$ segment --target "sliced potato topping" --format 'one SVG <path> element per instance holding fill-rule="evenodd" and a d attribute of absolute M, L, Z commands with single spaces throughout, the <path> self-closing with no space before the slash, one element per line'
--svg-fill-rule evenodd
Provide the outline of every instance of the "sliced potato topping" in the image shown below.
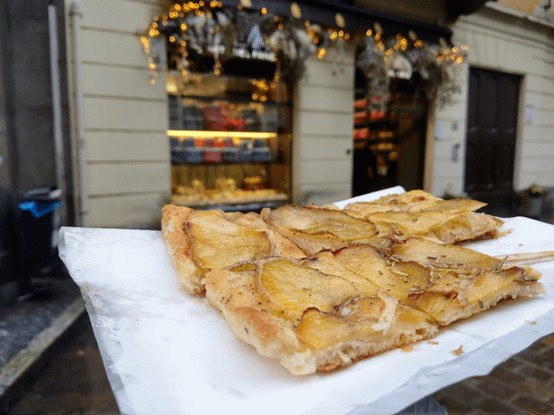
<path fill-rule="evenodd" d="M 440 214 L 436 215 L 430 215 L 414 214 L 406 212 L 379 212 L 368 215 L 367 219 L 379 226 L 392 226 L 398 230 L 402 235 L 410 235 L 423 236 L 429 233 L 432 228 L 437 226 L 444 222 L 447 219 L 439 217 Z"/>
<path fill-rule="evenodd" d="M 501 260 L 495 258 L 464 247 L 442 244 L 421 238 L 407 238 L 405 242 L 399 243 L 392 247 L 391 252 L 396 256 L 405 261 L 414 261 L 428 267 L 445 268 L 458 268 L 466 266 L 470 266 L 476 268 L 484 268 L 490 270 L 495 270 L 501 265 Z"/>
<path fill-rule="evenodd" d="M 265 232 L 259 231 L 246 226 L 231 222 L 220 210 L 209 210 L 207 211 L 195 211 L 190 217 L 185 226 L 191 242 L 193 254 L 199 265 L 206 269 L 212 269 L 216 268 L 223 269 L 239 262 L 257 260 L 268 256 L 271 251 L 271 245 Z"/>
<path fill-rule="evenodd" d="M 328 312 L 338 305 L 353 297 L 360 295 L 360 291 L 356 289 L 354 285 L 341 277 L 326 274 L 314 269 L 294 263 L 285 259 L 265 260 L 258 269 L 257 282 L 262 293 L 267 297 L 274 306 L 272 312 L 290 320 L 300 318 L 305 310 L 312 307 L 324 312 Z"/>
<path fill-rule="evenodd" d="M 480 301 L 486 303 L 491 299 L 497 296 L 499 293 L 508 292 L 512 286 L 516 286 L 519 282 L 523 282 L 521 279 L 524 273 L 524 269 L 517 267 L 512 267 L 499 272 L 485 271 L 478 277 L 474 283 L 467 287 L 464 294 L 464 300 L 468 303 L 472 303 Z"/>
<path fill-rule="evenodd" d="M 449 200 L 430 200 L 416 204 L 410 207 L 408 211 L 412 213 L 423 212 L 435 212 L 455 214 L 460 214 L 477 210 L 487 205 L 485 203 L 470 199 L 451 199 Z"/>
<path fill-rule="evenodd" d="M 337 249 L 343 246 L 358 243 L 368 243 L 374 239 L 377 234 L 376 226 L 365 218 L 355 217 L 341 210 L 301 207 L 289 205 L 281 207 L 268 213 L 265 218 L 268 225 L 278 231 L 306 252 L 312 255 L 321 250 L 328 249 Z"/>
<path fill-rule="evenodd" d="M 328 251 L 320 251 L 313 258 L 307 259 L 302 262 L 303 264 L 312 268 L 317 269 L 326 274 L 339 276 L 350 282 L 365 296 L 375 296 L 379 288 L 378 286 L 368 279 L 348 269 L 337 261 L 332 252 Z"/>
<path fill-rule="evenodd" d="M 430 230 L 430 234 L 436 237 L 443 242 L 449 244 L 486 237 L 494 237 L 504 222 L 500 219 L 489 215 L 475 212 L 468 212 L 464 214 L 454 216 L 440 225 L 435 227 Z"/>
<path fill-rule="evenodd" d="M 379 298 L 375 297 L 373 298 L 363 298 L 356 301 L 349 302 L 349 307 L 353 310 L 347 313 L 325 313 L 313 308 L 307 310 L 303 315 L 300 323 L 297 327 L 297 331 L 302 340 L 312 347 L 317 349 L 326 347 L 340 343 L 354 340 L 368 338 L 375 335 L 377 331 L 374 327 L 385 307 L 385 302 Z"/>
<path fill-rule="evenodd" d="M 381 297 L 361 298 L 350 301 L 340 310 L 329 313 L 324 313 L 315 309 L 310 309 L 305 312 L 297 328 L 300 338 L 310 347 L 317 349 L 338 346 L 342 344 L 356 344 L 357 341 L 368 344 L 368 339 L 372 339 L 368 350 L 368 354 L 378 353 L 392 347 L 398 347 L 408 343 L 433 336 L 437 330 L 436 326 L 433 322 L 425 313 L 398 303 L 390 297 L 381 295 Z M 406 336 L 415 336 L 408 342 Z M 344 307 L 348 308 L 350 312 L 344 312 Z"/>
<path fill-rule="evenodd" d="M 342 249 L 336 252 L 335 256 L 338 262 L 355 273 L 367 279 L 382 289 L 386 290 L 392 295 L 408 303 L 410 294 L 423 290 L 429 286 L 430 272 L 415 262 L 403 262 L 389 258 L 382 254 L 373 247 L 366 245 L 360 245 Z"/>
<path fill-rule="evenodd" d="M 382 253 L 373 247 L 366 245 L 347 247 L 335 252 L 336 260 L 351 271 L 364 277 L 407 305 L 428 313 L 438 324 L 445 325 L 460 318 L 464 318 L 494 304 L 506 296 L 527 295 L 541 291 L 535 282 L 541 275 L 529 274 L 524 268 L 516 267 L 501 269 L 501 261 L 483 254 L 457 246 L 450 246 L 432 242 L 419 238 L 409 238 L 406 242 L 393 247 L 389 253 Z"/>
<path fill-rule="evenodd" d="M 414 190 L 399 194 L 393 194 L 382 197 L 374 201 L 375 203 L 388 204 L 399 206 L 411 206 L 415 204 L 424 202 L 426 201 L 443 200 L 425 191 L 417 189 L 418 190 Z"/>

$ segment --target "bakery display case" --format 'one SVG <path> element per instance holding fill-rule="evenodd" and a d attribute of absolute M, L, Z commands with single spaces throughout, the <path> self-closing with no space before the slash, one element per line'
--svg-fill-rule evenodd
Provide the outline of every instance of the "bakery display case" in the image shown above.
<path fill-rule="evenodd" d="M 170 141 L 172 180 L 172 203 L 200 209 L 205 208 L 220 208 L 224 210 L 260 210 L 265 207 L 273 208 L 290 201 L 291 172 L 291 96 L 286 84 L 270 82 L 260 79 L 235 76 L 195 75 L 186 78 L 170 73 L 167 79 L 167 89 L 169 101 L 169 129 L 167 134 Z"/>

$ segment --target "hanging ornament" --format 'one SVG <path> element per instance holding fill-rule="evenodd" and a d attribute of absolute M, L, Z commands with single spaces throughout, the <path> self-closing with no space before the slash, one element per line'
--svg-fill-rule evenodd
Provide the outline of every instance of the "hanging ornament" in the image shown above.
<path fill-rule="evenodd" d="M 251 29 L 247 37 L 246 42 L 248 46 L 255 50 L 262 50 L 265 46 L 265 41 L 262 35 L 261 30 L 259 24 L 255 24 Z"/>
<path fill-rule="evenodd" d="M 290 7 L 292 16 L 297 19 L 301 19 L 302 17 L 301 9 L 300 9 L 299 5 L 295 2 L 293 2 Z"/>
<path fill-rule="evenodd" d="M 364 39 L 364 48 L 358 60 L 358 66 L 364 69 L 368 70 L 369 66 L 373 64 L 376 57 L 375 52 L 374 54 L 375 48 L 375 39 L 371 36 L 372 32 L 368 30 L 369 35 L 366 35 Z"/>
<path fill-rule="evenodd" d="M 302 20 L 302 10 L 296 1 L 290 5 L 290 16 L 280 16 L 272 13 L 263 7 L 259 10 L 252 9 L 252 0 L 241 0 L 238 7 L 223 6 L 218 0 L 193 2 L 173 1 L 158 16 L 154 16 L 148 27 L 139 37 L 143 51 L 147 56 L 151 82 L 155 82 L 160 67 L 167 65 L 180 71 L 184 78 L 191 72 L 212 70 L 216 74 L 222 73 L 226 63 L 230 58 L 249 59 L 261 59 L 275 63 L 274 79 L 293 81 L 302 77 L 305 71 L 305 61 L 311 56 L 323 57 L 332 46 L 337 54 L 332 61 L 332 70 L 335 74 L 344 69 L 350 37 L 344 30 L 346 24 L 344 16 L 338 12 L 335 16 L 336 27 L 324 27 Z M 429 44 L 419 39 L 414 31 L 410 30 L 407 36 L 387 34 L 379 22 L 375 22 L 372 28 L 367 31 L 361 46 L 363 50 L 357 63 L 368 79 L 368 87 L 376 105 L 381 107 L 388 101 L 388 88 L 391 78 L 398 77 L 408 78 L 413 71 L 420 74 L 420 88 L 428 99 L 437 102 L 439 106 L 450 102 L 459 88 L 456 83 L 456 66 L 463 62 L 468 49 L 466 45 L 452 48 L 445 39 L 439 39 L 438 44 Z"/>
<path fill-rule="evenodd" d="M 387 70 L 387 74 L 392 77 L 403 79 L 411 79 L 413 74 L 413 67 L 410 61 L 407 56 L 402 53 L 397 51 L 391 55 L 388 61 Z"/>
<path fill-rule="evenodd" d="M 344 16 L 340 13 L 337 13 L 335 16 L 335 20 L 338 27 L 340 28 L 344 28 L 345 26 L 345 20 Z"/>

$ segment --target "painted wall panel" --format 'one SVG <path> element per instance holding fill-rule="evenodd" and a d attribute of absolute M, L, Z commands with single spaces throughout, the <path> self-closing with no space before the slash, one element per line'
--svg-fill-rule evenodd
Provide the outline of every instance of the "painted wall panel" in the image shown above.
<path fill-rule="evenodd" d="M 303 137 L 300 137 L 300 157 L 302 160 L 321 159 L 334 159 L 340 157 L 347 157 L 350 155 L 353 148 L 353 141 L 351 138 L 337 137 L 324 137 L 307 136 Z"/>
<path fill-rule="evenodd" d="M 451 160 L 457 156 L 458 163 L 462 163 L 464 159 L 465 145 L 465 138 L 458 140 L 449 140 L 435 141 L 434 146 L 434 154 L 435 160 Z"/>
<path fill-rule="evenodd" d="M 450 105 L 446 106 L 439 110 L 438 110 L 436 115 L 442 119 L 451 120 L 457 120 L 465 118 L 467 110 L 467 101 L 460 99 L 457 94 L 455 98 Z"/>
<path fill-rule="evenodd" d="M 170 167 L 167 163 L 161 162 L 135 162 L 131 163 L 88 163 L 88 195 L 105 195 L 154 192 L 163 192 L 167 190 L 169 182 L 169 171 Z"/>
<path fill-rule="evenodd" d="M 345 136 L 352 137 L 353 125 L 353 117 L 352 113 L 321 112 L 303 111 L 302 116 L 298 121 L 299 134 L 302 135 L 327 136 Z"/>
<path fill-rule="evenodd" d="M 354 78 L 353 55 L 353 50 L 346 50 L 347 55 L 344 56 L 331 49 L 323 59 L 311 58 L 306 61 L 306 71 L 305 75 L 300 81 L 300 85 L 305 85 L 329 87 L 331 86 L 346 89 L 352 89 L 352 82 Z"/>
<path fill-rule="evenodd" d="M 89 202 L 90 215 L 89 216 L 89 223 L 91 227 L 118 228 L 137 228 L 160 229 L 161 213 L 161 208 L 164 202 L 169 196 L 167 193 L 156 193 L 124 195 L 119 195 L 91 198 Z"/>
<path fill-rule="evenodd" d="M 103 31 L 98 28 L 82 28 L 81 37 L 81 57 L 83 62 L 90 62 L 101 63 L 107 65 L 118 65 L 143 68 L 147 65 L 146 57 L 142 52 L 139 38 L 133 33 L 116 33 L 108 31 Z"/>
<path fill-rule="evenodd" d="M 311 203 L 322 204 L 350 198 L 352 182 L 353 113 L 354 81 L 354 50 L 348 47 L 343 54 L 334 49 L 329 50 L 323 59 L 311 58 L 306 62 L 306 74 L 296 87 L 294 103 L 296 107 L 293 129 L 296 140 L 293 143 L 294 158 L 293 173 L 293 202 L 301 204 Z"/>
<path fill-rule="evenodd" d="M 159 86 L 164 83 L 164 78 L 161 74 L 157 84 L 152 85 L 149 81 L 150 72 L 146 66 L 146 57 L 144 57 L 144 67 L 121 67 L 105 66 L 97 64 L 85 64 L 82 66 L 83 86 L 83 94 L 86 96 L 97 96 L 135 98 L 150 100 L 155 99 L 162 100 L 166 100 L 166 94 L 165 89 Z"/>
<path fill-rule="evenodd" d="M 348 181 L 336 183 L 318 184 L 313 184 L 305 185 L 300 188 L 300 196 L 299 205 L 308 205 L 312 204 L 320 206 L 327 203 L 331 203 L 344 200 L 351 197 L 351 188 L 350 190 L 351 183 L 349 179 Z"/>
<path fill-rule="evenodd" d="M 543 74 L 529 74 L 526 78 L 527 90 L 532 92 L 536 92 L 550 96 L 554 90 L 554 75 L 551 73 L 547 73 Z"/>
<path fill-rule="evenodd" d="M 164 133 L 142 132 L 134 132 L 96 131 L 87 133 L 87 161 L 93 161 L 106 162 L 110 161 L 114 162 L 131 161 L 161 161 L 169 163 L 170 154 L 168 138 Z"/>
<path fill-rule="evenodd" d="M 167 101 L 161 100 L 138 100 L 89 97 L 85 97 L 83 103 L 85 120 L 85 127 L 87 130 L 96 129 L 130 130 L 134 131 L 141 130 L 164 132 L 168 127 L 168 108 Z"/>
<path fill-rule="evenodd" d="M 302 166 L 301 177 L 303 185 L 310 184 L 325 184 L 341 182 L 347 182 L 351 179 L 352 171 L 352 164 L 349 158 L 342 158 L 344 159 L 326 160 L 311 160 L 303 161 Z"/>
<path fill-rule="evenodd" d="M 89 27 L 99 29 L 135 34 L 138 28 L 140 30 L 147 28 L 151 18 L 158 12 L 159 7 L 154 4 L 148 4 L 144 2 L 125 0 L 88 0 L 86 1 L 81 1 L 80 4 L 82 15 L 81 23 L 83 27 Z"/>
<path fill-rule="evenodd" d="M 296 110 L 303 110 L 327 112 L 332 111 L 336 113 L 344 113 L 351 117 L 352 112 L 353 96 L 352 89 L 327 88 L 319 86 L 304 86 L 302 89 L 302 93 Z"/>

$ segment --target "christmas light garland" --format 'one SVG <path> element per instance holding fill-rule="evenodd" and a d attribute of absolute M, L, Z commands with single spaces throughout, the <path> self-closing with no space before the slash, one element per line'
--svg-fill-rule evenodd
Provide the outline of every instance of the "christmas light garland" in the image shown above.
<path fill-rule="evenodd" d="M 155 83 L 159 66 L 167 61 L 167 67 L 176 69 L 185 77 L 192 72 L 211 72 L 219 76 L 224 70 L 225 63 L 234 58 L 275 63 L 274 80 L 295 81 L 304 75 L 306 59 L 314 55 L 322 58 L 330 47 L 336 47 L 344 57 L 347 42 L 351 41 L 351 35 L 344 30 L 346 20 L 339 12 L 335 17 L 336 27 L 324 28 L 307 20 L 302 20 L 302 12 L 298 3 L 291 3 L 290 16 L 275 15 L 263 7 L 259 10 L 252 8 L 251 0 L 242 0 L 238 7 L 224 6 L 220 1 L 171 1 L 166 4 L 159 15 L 154 16 L 147 29 L 139 35 L 151 71 L 150 82 Z M 363 51 L 357 63 L 366 76 L 371 92 L 385 91 L 392 77 L 408 78 L 417 71 L 425 85 L 427 99 L 434 100 L 441 106 L 450 102 L 452 96 L 458 89 L 453 68 L 464 60 L 468 46 L 450 47 L 442 39 L 439 45 L 428 44 L 419 39 L 412 30 L 407 38 L 401 35 L 387 36 L 379 24 L 375 23 L 374 27 L 366 32 L 362 44 Z"/>

